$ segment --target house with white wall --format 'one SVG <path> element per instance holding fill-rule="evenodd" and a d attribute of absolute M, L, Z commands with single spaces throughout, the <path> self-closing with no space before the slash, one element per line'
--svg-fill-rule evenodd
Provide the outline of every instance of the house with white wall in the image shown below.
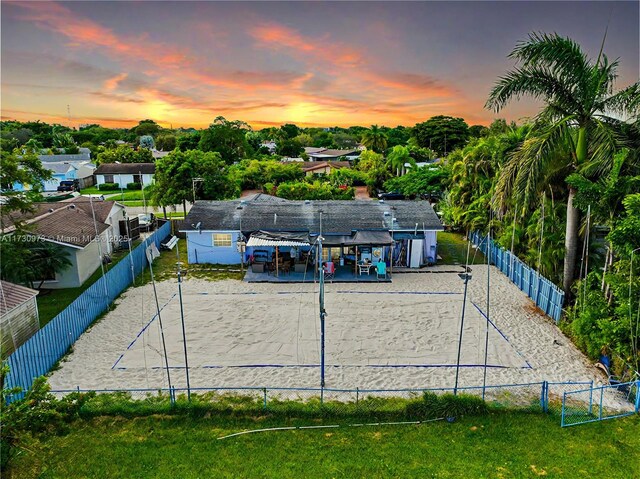
<path fill-rule="evenodd" d="M 32 203 L 33 209 L 27 213 L 13 212 L 9 215 L 3 216 L 3 235 L 21 234 L 58 245 L 66 252 L 71 265 L 50 278 L 45 278 L 42 287 L 49 289 L 57 289 L 79 287 L 97 270 L 105 257 L 111 254 L 120 241 L 120 237 L 125 233 L 119 230 L 119 221 L 125 218 L 125 207 L 114 201 L 103 201 L 85 197 L 77 197 L 66 201 L 55 203 Z M 18 232 L 16 227 L 18 223 L 24 225 L 24 231 Z"/>
<path fill-rule="evenodd" d="M 144 188 L 152 184 L 155 172 L 155 163 L 106 163 L 101 165 L 93 172 L 98 186 L 105 183 L 117 183 L 121 189 L 126 189 L 128 183 L 141 183 Z"/>

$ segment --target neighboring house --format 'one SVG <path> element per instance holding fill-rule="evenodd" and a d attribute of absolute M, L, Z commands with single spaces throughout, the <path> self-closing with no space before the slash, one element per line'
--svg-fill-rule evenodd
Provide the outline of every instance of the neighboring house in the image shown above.
<path fill-rule="evenodd" d="M 79 153 L 75 154 L 54 154 L 56 155 L 44 154 L 38 155 L 39 160 L 44 163 L 49 162 L 87 162 L 91 160 L 90 156 L 91 153 L 89 148 L 79 148 Z"/>
<path fill-rule="evenodd" d="M 361 151 L 357 149 L 347 149 L 343 150 L 319 148 L 304 148 L 311 161 L 333 161 L 342 158 L 352 161 L 360 156 Z"/>
<path fill-rule="evenodd" d="M 351 164 L 347 161 L 332 161 L 328 162 L 305 162 L 302 166 L 303 171 L 305 172 L 306 176 L 311 176 L 315 174 L 323 174 L 327 175 L 331 173 L 331 171 L 343 168 L 350 168 Z"/>
<path fill-rule="evenodd" d="M 269 141 L 265 141 L 261 142 L 260 146 L 268 149 L 270 154 L 274 154 L 276 151 L 277 145 L 275 141 L 273 140 L 267 140 Z"/>
<path fill-rule="evenodd" d="M 39 317 L 36 299 L 38 291 L 8 282 L 0 280 L 0 349 L 3 358 L 13 352 L 39 330 Z"/>
<path fill-rule="evenodd" d="M 172 152 L 170 151 L 162 151 L 154 149 L 152 149 L 151 152 L 154 159 L 159 159 L 164 157 L 170 154 Z"/>
<path fill-rule="evenodd" d="M 106 163 L 99 166 L 94 172 L 95 179 L 98 186 L 105 183 L 117 183 L 121 188 L 126 189 L 128 183 L 142 183 L 143 187 L 148 186 L 153 183 L 153 178 L 155 171 L 155 163 Z"/>
<path fill-rule="evenodd" d="M 94 183 L 92 177 L 95 166 L 87 161 L 67 161 L 49 161 L 43 162 L 43 167 L 52 172 L 52 179 L 42 182 L 42 191 L 48 192 L 52 191 L 56 191 L 61 181 L 78 180 L 81 189 Z M 15 191 L 23 191 L 32 189 L 32 185 L 15 182 L 12 188 Z M 57 157 L 70 156 L 72 155 L 55 155 Z"/>
<path fill-rule="evenodd" d="M 321 230 L 323 239 L 322 260 L 331 258 L 339 265 L 367 259 L 374 262 L 381 258 L 394 266 L 418 267 L 426 263 L 434 263 L 437 257 L 436 232 L 443 230 L 443 226 L 429 203 L 425 201 L 394 201 L 389 203 L 366 200 L 338 201 L 291 201 L 262 194 L 240 200 L 226 201 L 197 201 L 185 219 L 183 231 L 187 236 L 188 263 L 238 264 L 242 260 L 237 243 L 240 238 L 250 239 L 253 234 L 263 232 L 276 235 L 299 234 L 307 235 L 313 244 Z M 274 248 L 247 247 L 245 260 L 249 259 L 258 249 L 262 255 L 266 249 L 269 258 Z M 299 255 L 306 248 L 294 248 L 283 245 L 278 252 Z"/>
<path fill-rule="evenodd" d="M 125 218 L 124 206 L 116 202 L 95 200 L 87 197 L 77 197 L 62 202 L 54 203 L 33 203 L 33 211 L 25 214 L 14 213 L 3 217 L 4 229 L 1 233 L 8 235 L 15 233 L 15 222 L 21 221 L 30 235 L 36 236 L 45 241 L 60 245 L 67 253 L 72 265 L 50 278 L 44 278 L 43 288 L 53 289 L 79 287 L 100 267 L 101 259 L 112 253 L 115 246 L 121 242 L 121 234 L 118 221 Z"/>

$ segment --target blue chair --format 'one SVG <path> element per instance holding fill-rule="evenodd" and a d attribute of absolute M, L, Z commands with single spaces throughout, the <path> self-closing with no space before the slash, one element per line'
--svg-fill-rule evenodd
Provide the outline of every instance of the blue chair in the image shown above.
<path fill-rule="evenodd" d="M 377 278 L 378 280 L 382 276 L 383 279 L 386 279 L 386 263 L 383 261 L 379 261 L 376 265 Z"/>

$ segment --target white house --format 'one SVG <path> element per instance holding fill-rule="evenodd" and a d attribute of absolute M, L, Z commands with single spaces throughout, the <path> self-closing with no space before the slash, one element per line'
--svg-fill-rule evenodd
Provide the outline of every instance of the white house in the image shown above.
<path fill-rule="evenodd" d="M 5 226 L 2 233 L 6 235 L 15 234 L 15 222 L 20 221 L 28 226 L 28 235 L 59 245 L 66 251 L 72 265 L 50 278 L 44 278 L 43 288 L 55 289 L 79 287 L 99 268 L 102 260 L 113 252 L 114 246 L 120 242 L 119 220 L 125 218 L 124 206 L 114 201 L 101 201 L 86 197 L 77 197 L 62 202 L 54 203 L 33 203 L 33 211 L 25 214 L 13 213 L 2 218 Z"/>
<path fill-rule="evenodd" d="M 153 179 L 155 172 L 155 163 L 106 163 L 99 166 L 94 172 L 96 180 L 96 185 L 100 185 L 106 183 L 117 183 L 121 188 L 126 189 L 128 183 L 140 183 L 145 187 L 153 183 Z"/>

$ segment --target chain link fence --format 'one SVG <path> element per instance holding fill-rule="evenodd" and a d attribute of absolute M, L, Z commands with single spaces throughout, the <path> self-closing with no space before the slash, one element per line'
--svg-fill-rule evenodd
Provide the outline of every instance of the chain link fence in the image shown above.
<path fill-rule="evenodd" d="M 466 387 L 458 388 L 455 399 L 453 388 L 403 389 L 348 389 L 241 387 L 237 388 L 190 388 L 111 390 L 86 391 L 78 389 L 51 391 L 59 399 L 73 394 L 82 399 L 81 414 L 89 416 L 106 415 L 136 416 L 154 414 L 168 414 L 184 411 L 195 413 L 264 414 L 303 417 L 344 417 L 365 416 L 380 419 L 425 419 L 448 413 L 463 404 L 468 410 L 503 409 L 531 412 L 547 412 L 560 418 L 563 426 L 628 415 L 638 411 L 638 382 L 615 386 L 593 387 L 592 382 L 574 382 L 552 383 L 544 381 L 535 383 Z"/>
<path fill-rule="evenodd" d="M 561 416 L 561 425 L 564 427 L 632 415 L 640 411 L 640 400 L 639 389 L 640 381 L 604 386 L 580 390 L 568 391 L 563 394 Z"/>

